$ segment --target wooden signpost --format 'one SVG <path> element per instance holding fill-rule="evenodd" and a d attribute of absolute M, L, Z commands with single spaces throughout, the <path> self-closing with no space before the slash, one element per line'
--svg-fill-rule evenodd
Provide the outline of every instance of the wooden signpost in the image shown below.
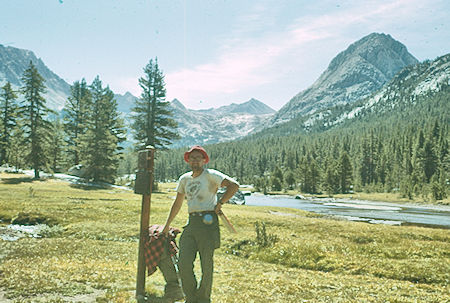
<path fill-rule="evenodd" d="M 154 158 L 155 148 L 152 146 L 146 146 L 145 150 L 138 151 L 138 169 L 135 181 L 135 194 L 142 194 L 141 218 L 140 227 L 139 250 L 138 257 L 136 291 L 136 298 L 138 302 L 145 302 L 145 279 L 146 269 L 144 255 L 144 244 L 147 239 L 149 225 L 150 221 L 151 195 L 154 176 L 153 172 L 154 164 Z"/>

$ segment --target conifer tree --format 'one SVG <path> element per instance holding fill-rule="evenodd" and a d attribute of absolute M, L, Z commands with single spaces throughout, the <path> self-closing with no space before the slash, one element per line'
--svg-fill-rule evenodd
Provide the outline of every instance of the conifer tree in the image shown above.
<path fill-rule="evenodd" d="M 49 154 L 50 167 L 53 172 L 61 172 L 65 163 L 64 162 L 64 152 L 65 146 L 64 135 L 65 137 L 63 126 L 58 116 L 52 123 L 51 134 L 51 138 L 50 145 L 48 150 Z"/>
<path fill-rule="evenodd" d="M 280 179 L 275 176 L 272 176 L 270 180 L 272 190 L 278 191 L 282 190 L 282 185 Z"/>
<path fill-rule="evenodd" d="M 274 177 L 277 178 L 282 184 L 284 177 L 283 179 L 283 174 L 280 168 L 277 166 L 274 171 L 273 174 Z"/>
<path fill-rule="evenodd" d="M 336 167 L 334 163 L 328 163 L 330 164 L 326 166 L 325 174 L 324 172 L 323 184 L 322 186 L 324 191 L 330 196 L 338 192 L 339 184 L 338 175 L 336 169 Z"/>
<path fill-rule="evenodd" d="M 418 161 L 421 161 L 424 172 L 426 178 L 426 182 L 430 182 L 431 177 L 433 176 L 437 168 L 437 160 L 438 160 L 435 154 L 434 147 L 432 143 L 431 139 L 427 139 L 424 145 L 422 155 L 424 156 Z"/>
<path fill-rule="evenodd" d="M 123 122 L 117 110 L 117 102 L 114 98 L 114 94 L 108 87 L 103 88 L 101 81 L 97 75 L 90 87 L 90 93 L 92 97 L 92 101 L 89 112 L 89 116 L 86 120 L 86 132 L 80 138 L 80 161 L 86 169 L 86 177 L 96 182 L 98 181 L 113 182 L 116 176 L 121 148 L 118 144 L 125 140 Z"/>
<path fill-rule="evenodd" d="M 261 154 L 259 154 L 258 157 L 257 166 L 259 170 L 258 171 L 259 175 L 262 177 L 267 169 L 267 159 L 264 153 Z"/>
<path fill-rule="evenodd" d="M 341 194 L 342 193 L 346 193 L 349 191 L 351 182 L 352 180 L 352 168 L 349 156 L 348 156 L 347 152 L 343 151 L 340 157 L 338 165 L 339 186 Z"/>
<path fill-rule="evenodd" d="M 91 107 L 91 94 L 84 78 L 80 81 L 75 81 L 71 88 L 71 95 L 68 99 L 64 108 L 64 129 L 67 137 L 66 142 L 67 144 L 69 157 L 68 162 L 69 166 L 80 164 L 80 137 L 86 132 L 88 116 L 89 116 L 89 110 Z"/>
<path fill-rule="evenodd" d="M 309 174 L 310 184 L 310 188 L 309 192 L 312 193 L 318 193 L 319 189 L 320 179 L 320 173 L 317 164 L 316 160 L 313 158 L 312 157 L 310 161 Z"/>
<path fill-rule="evenodd" d="M 42 95 L 46 92 L 46 88 L 44 84 L 45 80 L 38 72 L 31 60 L 28 69 L 26 69 L 22 78 L 23 85 L 21 91 L 25 98 L 19 111 L 23 120 L 25 129 L 25 143 L 29 145 L 26 159 L 33 169 L 35 178 L 39 178 L 39 170 L 47 167 L 49 162 L 47 150 L 50 140 L 50 132 L 51 126 L 50 122 L 46 120 L 47 115 L 52 112 L 46 105 L 46 101 Z"/>
<path fill-rule="evenodd" d="M 177 123 L 172 117 L 172 113 L 169 107 L 169 102 L 165 101 L 166 93 L 165 84 L 163 72 L 159 68 L 157 59 L 153 60 L 151 59 L 144 69 L 144 76 L 139 79 L 139 83 L 142 90 L 140 98 L 135 101 L 135 105 L 133 109 L 134 114 L 132 127 L 134 131 L 134 138 L 138 141 L 137 148 L 141 149 L 148 145 L 161 149 L 165 149 L 171 144 L 172 140 L 178 139 L 179 135 L 176 133 Z"/>
<path fill-rule="evenodd" d="M 28 149 L 24 148 L 25 143 L 25 133 L 23 125 L 22 126 L 23 121 L 18 120 L 16 126 L 12 130 L 10 138 L 10 144 L 8 161 L 10 165 L 15 167 L 16 171 L 20 168 L 24 168 L 26 163 L 25 159 L 26 157 L 27 150 Z"/>
<path fill-rule="evenodd" d="M 7 82 L 4 86 L 0 88 L 0 165 L 8 162 L 8 151 L 10 147 L 10 135 L 13 129 L 16 125 L 16 122 L 18 110 L 18 106 L 16 102 L 17 97 L 16 93 L 12 88 L 10 82 Z"/>
<path fill-rule="evenodd" d="M 271 181 L 271 185 L 273 190 L 280 191 L 282 188 L 283 178 L 283 174 L 280 168 L 277 166 L 273 172 L 270 181 Z"/>
<path fill-rule="evenodd" d="M 290 169 L 286 175 L 285 181 L 288 188 L 289 189 L 294 189 L 295 183 L 296 182 L 295 177 L 292 171 Z"/>

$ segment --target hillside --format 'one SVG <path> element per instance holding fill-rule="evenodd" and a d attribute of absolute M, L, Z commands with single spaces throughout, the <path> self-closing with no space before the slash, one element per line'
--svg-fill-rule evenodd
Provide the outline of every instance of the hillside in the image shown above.
<path fill-rule="evenodd" d="M 178 100 L 176 99 L 171 102 L 175 120 L 179 123 L 179 132 L 181 139 L 174 142 L 172 147 L 190 146 L 196 144 L 211 144 L 239 139 L 261 128 L 264 123 L 276 112 L 263 103 L 255 99 L 239 104 L 234 103 L 230 105 L 204 110 L 194 110 L 188 109 Z"/>
<path fill-rule="evenodd" d="M 49 69 L 41 59 L 36 57 L 36 56 L 32 51 L 8 46 L 6 47 L 0 44 L 0 86 L 3 86 L 8 80 L 16 91 L 22 84 L 21 79 L 25 70 L 28 68 L 30 60 L 35 65 L 38 71 L 45 80 L 45 84 L 47 88 L 47 93 L 44 95 L 46 99 L 49 108 L 60 111 L 63 108 L 67 98 L 70 94 L 70 85 Z"/>
<path fill-rule="evenodd" d="M 450 159 L 450 113 L 450 54 L 402 70 L 384 87 L 369 97 L 353 104 L 332 107 L 317 113 L 290 121 L 233 142 L 206 146 L 207 151 L 214 155 L 209 165 L 235 177 L 243 184 L 253 184 L 259 191 L 282 190 L 296 190 L 304 193 L 333 195 L 338 193 L 361 192 L 385 192 L 398 194 L 402 198 L 422 197 L 423 201 L 432 202 L 443 200 L 450 195 L 448 184 Z M 175 180 L 186 168 L 182 161 L 182 151 L 175 150 L 163 154 L 157 164 L 157 176 Z M 169 171 L 164 167 L 176 167 Z"/>
<path fill-rule="evenodd" d="M 269 129 L 266 129 L 255 135 L 257 137 L 262 137 L 270 135 L 276 135 L 283 136 L 303 132 L 319 132 L 331 129 L 341 125 L 350 125 L 356 121 L 363 121 L 368 124 L 375 120 L 380 119 L 386 120 L 389 117 L 405 116 L 408 111 L 412 116 L 417 115 L 417 119 L 420 119 L 421 113 L 421 106 L 425 106 L 430 96 L 440 97 L 450 101 L 450 95 L 448 90 L 450 75 L 450 53 L 438 58 L 433 61 L 429 60 L 419 64 L 407 67 L 401 71 L 384 87 L 367 98 L 361 100 L 352 104 L 327 108 L 316 113 L 304 116 L 294 119 L 287 123 L 281 124 Z M 440 115 L 437 111 L 435 115 Z"/>
<path fill-rule="evenodd" d="M 278 112 L 270 121 L 269 127 L 286 122 L 294 118 L 309 115 L 332 106 L 350 104 L 367 97 L 391 80 L 394 75 L 404 67 L 418 63 L 417 59 L 409 53 L 403 44 L 395 40 L 389 35 L 373 33 L 355 42 L 333 59 L 327 68 L 312 86 L 296 95 L 284 106 Z"/>

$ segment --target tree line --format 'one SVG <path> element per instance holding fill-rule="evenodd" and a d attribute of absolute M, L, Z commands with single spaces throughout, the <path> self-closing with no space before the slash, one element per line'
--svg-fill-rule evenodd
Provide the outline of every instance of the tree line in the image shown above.
<path fill-rule="evenodd" d="M 353 119 L 335 127 L 325 129 L 321 126 L 303 131 L 292 121 L 282 127 L 276 127 L 240 140 L 206 146 L 211 158 L 210 167 L 218 169 L 236 177 L 243 184 L 253 184 L 257 190 L 265 192 L 295 189 L 305 193 L 322 194 L 348 193 L 354 191 L 383 192 L 399 192 L 410 199 L 416 196 L 430 197 L 438 201 L 449 195 L 449 118 L 450 85 L 443 85 L 439 91 L 414 97 L 414 102 L 406 92 L 396 96 L 396 100 L 405 100 L 409 102 L 397 102 L 397 110 L 377 112 Z M 149 61 L 139 82 L 142 92 L 132 109 L 131 126 L 135 142 L 134 147 L 124 151 L 121 144 L 126 139 L 123 119 L 118 111 L 113 92 L 97 76 L 89 86 L 84 79 L 72 83 L 71 93 L 62 112 L 58 114 L 46 107 L 44 95 L 46 89 L 44 80 L 31 61 L 22 78 L 23 86 L 16 92 L 8 82 L 0 90 L 0 164 L 7 163 L 17 168 L 33 168 L 37 179 L 41 170 L 52 172 L 66 171 L 70 167 L 82 164 L 86 178 L 91 180 L 113 182 L 118 174 L 133 173 L 136 167 L 136 151 L 150 144 L 158 149 L 155 165 L 156 180 L 162 181 L 175 180 L 189 169 L 183 158 L 184 149 L 166 150 L 172 140 L 177 139 L 176 124 L 165 98 L 164 76 L 156 59 Z"/>
<path fill-rule="evenodd" d="M 119 164 L 124 159 L 122 143 L 126 140 L 126 131 L 123 118 L 117 108 L 117 102 L 111 89 L 103 84 L 98 75 L 89 86 L 84 78 L 80 81 L 75 81 L 71 87 L 71 92 L 61 113 L 48 109 L 44 95 L 46 91 L 45 81 L 31 60 L 22 77 L 22 86 L 19 91 L 14 91 L 11 84 L 7 82 L 0 90 L 0 165 L 7 164 L 18 169 L 33 169 L 35 178 L 40 178 L 40 171 L 53 172 L 63 172 L 74 166 L 82 167 L 84 177 L 89 180 L 98 181 L 113 182 L 117 176 Z M 161 149 L 166 149 L 172 138 L 177 138 L 176 130 L 177 124 L 171 117 L 171 113 L 165 100 L 165 85 L 163 72 L 159 68 L 157 59 L 151 59 L 144 69 L 144 76 L 138 80 L 142 91 L 140 98 L 136 101 L 132 110 L 132 129 L 136 149 L 140 149 L 148 145 Z"/>
<path fill-rule="evenodd" d="M 236 141 L 206 146 L 211 158 L 209 166 L 223 171 L 235 177 L 243 184 L 252 184 L 261 192 L 295 189 L 305 193 L 318 194 L 326 194 L 347 193 L 356 191 L 377 192 L 398 192 L 411 199 L 415 196 L 429 197 L 435 200 L 440 200 L 448 196 L 450 159 L 449 150 L 449 88 L 445 87 L 437 94 L 428 94 L 416 100 L 413 106 L 406 106 L 390 113 L 377 114 L 354 120 L 334 128 L 326 130 L 278 133 L 271 130 Z M 183 149 L 162 152 L 156 162 L 156 177 L 161 180 L 175 180 L 188 169 L 182 159 Z"/>

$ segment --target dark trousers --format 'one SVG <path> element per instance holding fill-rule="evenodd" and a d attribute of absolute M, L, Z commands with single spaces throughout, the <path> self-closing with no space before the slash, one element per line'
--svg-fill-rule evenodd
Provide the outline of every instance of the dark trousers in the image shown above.
<path fill-rule="evenodd" d="M 190 216 L 188 225 L 185 226 L 179 242 L 180 249 L 179 254 L 179 269 L 182 283 L 182 287 L 186 297 L 186 302 L 193 303 L 209 303 L 210 301 L 213 278 L 213 260 L 214 250 L 220 246 L 220 235 L 217 215 L 213 214 L 213 224 L 208 225 L 203 222 L 202 216 Z M 199 287 L 194 272 L 194 262 L 199 252 L 201 265 L 202 275 Z"/>
<path fill-rule="evenodd" d="M 158 265 L 159 268 L 162 273 L 166 283 L 165 288 L 165 294 L 169 294 L 181 291 L 175 267 L 171 258 L 171 257 L 167 251 L 162 255 L 160 262 L 159 261 Z"/>

